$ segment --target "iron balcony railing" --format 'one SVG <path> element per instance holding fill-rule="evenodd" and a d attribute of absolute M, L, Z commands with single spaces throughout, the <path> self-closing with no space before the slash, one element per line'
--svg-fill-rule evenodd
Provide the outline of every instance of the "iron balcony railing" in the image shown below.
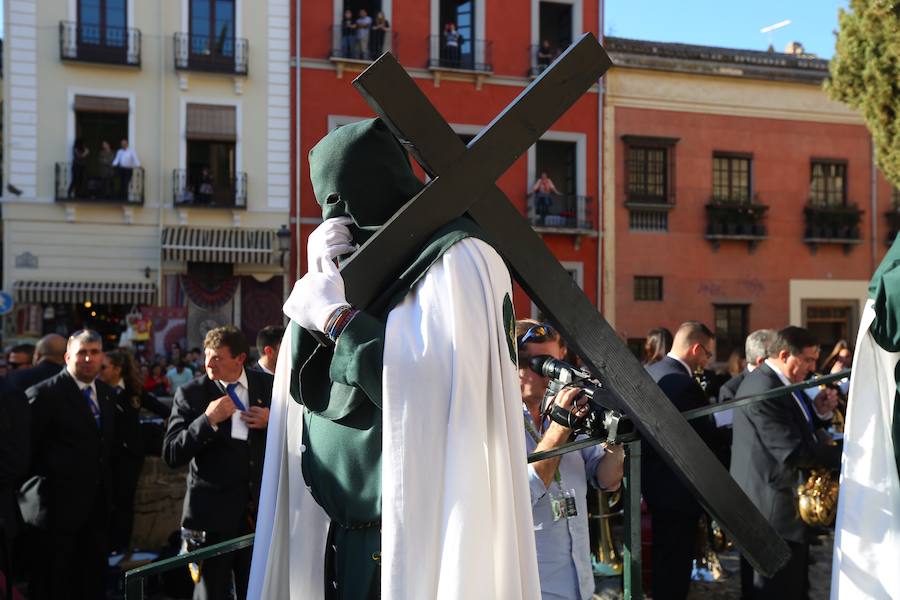
<path fill-rule="evenodd" d="M 430 56 L 428 68 L 441 68 L 465 70 L 489 73 L 493 71 L 492 62 L 492 41 L 484 40 L 468 40 L 464 38 L 456 45 L 447 43 L 447 38 L 445 35 L 430 36 Z"/>
<path fill-rule="evenodd" d="M 137 29 L 107 26 L 67 21 L 60 21 L 59 26 L 59 41 L 60 59 L 65 60 L 113 64 L 132 66 L 141 66 L 141 32 Z"/>
<path fill-rule="evenodd" d="M 392 30 L 385 31 L 370 29 L 368 37 L 363 39 L 358 38 L 355 30 L 345 31 L 341 25 L 336 25 L 331 28 L 332 43 L 329 57 L 346 59 L 371 61 L 376 59 L 384 53 L 390 51 L 395 57 L 399 58 L 398 52 L 399 48 L 397 32 Z"/>
<path fill-rule="evenodd" d="M 590 204 L 593 200 L 588 196 L 572 195 L 540 194 L 532 193 L 527 196 L 527 206 L 529 223 L 534 227 L 577 230 L 593 230 Z"/>
<path fill-rule="evenodd" d="M 184 169 L 174 169 L 173 174 L 173 206 L 180 207 L 239 208 L 244 209 L 247 204 L 247 175 L 244 171 L 236 173 L 234 177 L 228 178 L 225 184 L 215 178 L 209 177 L 204 180 L 203 173 Z"/>
<path fill-rule="evenodd" d="M 860 225 L 862 212 L 856 204 L 851 204 L 836 206 L 822 206 L 811 201 L 804 209 L 806 226 L 804 233 L 804 240 L 810 240 L 844 242 L 855 242 L 861 239 Z"/>
<path fill-rule="evenodd" d="M 140 167 L 129 169 L 110 168 L 109 172 L 97 173 L 85 166 L 80 167 L 69 162 L 60 162 L 55 164 L 55 197 L 58 202 L 102 202 L 141 205 L 144 201 L 144 169 Z"/>
<path fill-rule="evenodd" d="M 188 70 L 225 73 L 239 75 L 247 75 L 248 71 L 249 44 L 247 39 L 230 37 L 213 37 L 191 33 L 177 32 L 173 36 L 175 69 L 180 70 Z"/>

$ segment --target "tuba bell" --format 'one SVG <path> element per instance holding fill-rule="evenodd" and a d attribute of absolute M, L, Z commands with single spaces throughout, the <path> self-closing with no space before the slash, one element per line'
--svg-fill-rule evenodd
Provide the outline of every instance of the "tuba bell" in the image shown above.
<path fill-rule="evenodd" d="M 836 515 L 839 486 L 834 473 L 827 469 L 814 469 L 804 483 L 798 486 L 797 490 L 799 515 L 806 524 L 815 527 L 830 527 L 834 522 Z"/>

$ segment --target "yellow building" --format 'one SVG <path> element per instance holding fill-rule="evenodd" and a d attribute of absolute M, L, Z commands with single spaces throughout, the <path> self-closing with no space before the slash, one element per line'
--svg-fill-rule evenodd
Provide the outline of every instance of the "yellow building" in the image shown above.
<path fill-rule="evenodd" d="M 6 320 L 6 337 L 27 337 L 84 326 L 100 329 L 114 346 L 127 321 L 134 325 L 154 321 L 156 351 L 177 342 L 196 346 L 209 326 L 234 322 L 251 335 L 263 325 L 278 322 L 284 289 L 278 231 L 288 223 L 290 188 L 290 8 L 288 0 L 172 0 L 160 3 L 129 0 L 74 0 L 52 2 L 9 0 L 4 3 L 5 38 L 3 96 L 7 100 L 4 113 L 3 288 L 14 295 L 17 309 Z"/>

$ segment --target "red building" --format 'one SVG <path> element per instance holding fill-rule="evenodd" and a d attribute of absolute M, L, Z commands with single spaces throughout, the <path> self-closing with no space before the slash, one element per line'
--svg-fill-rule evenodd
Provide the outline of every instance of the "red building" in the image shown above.
<path fill-rule="evenodd" d="M 605 272 L 612 285 L 605 288 L 603 310 L 621 336 L 636 346 L 651 327 L 664 326 L 674 329 L 683 320 L 698 319 L 715 328 L 718 342 L 717 360 L 724 361 L 749 332 L 762 327 L 807 326 L 817 335 L 826 352 L 837 339 L 854 340 L 868 281 L 884 253 L 888 236 L 896 234 L 896 225 L 885 212 L 898 209 L 890 186 L 874 169 L 870 136 L 858 116 L 845 106 L 829 100 L 822 86 L 827 74 L 827 61 L 804 55 L 748 51 L 607 38 L 605 44 L 616 65 L 607 77 L 604 170 Z"/>
<path fill-rule="evenodd" d="M 598 33 L 600 22 L 599 0 L 562 0 L 555 2 L 508 0 L 431 0 L 427 2 L 407 0 L 336 0 L 332 2 L 304 3 L 292 43 L 300 47 L 299 69 L 294 69 L 294 145 L 298 160 L 293 160 L 295 201 L 292 211 L 294 246 L 292 254 L 295 278 L 305 271 L 304 249 L 307 237 L 321 219 L 310 182 L 306 157 L 311 147 L 332 128 L 374 115 L 350 83 L 383 50 L 391 50 L 451 126 L 466 141 L 479 132 L 525 88 L 541 68 L 537 46 L 546 39 L 551 53 L 565 47 L 584 30 Z M 544 136 L 501 177 L 497 184 L 527 217 L 565 267 L 571 271 L 592 301 L 599 302 L 600 266 L 599 230 L 600 98 L 597 87 L 582 97 Z M 350 9 L 354 22 L 364 9 L 373 20 L 382 12 L 390 27 L 387 32 L 371 27 L 367 40 L 342 25 L 344 11 Z M 539 214 L 530 192 L 541 171 L 547 171 L 558 192 L 545 214 Z M 515 299 L 517 315 L 526 316 L 534 311 L 526 295 L 518 289 Z M 462 37 L 454 44 L 455 35 L 446 31 L 451 22 Z"/>

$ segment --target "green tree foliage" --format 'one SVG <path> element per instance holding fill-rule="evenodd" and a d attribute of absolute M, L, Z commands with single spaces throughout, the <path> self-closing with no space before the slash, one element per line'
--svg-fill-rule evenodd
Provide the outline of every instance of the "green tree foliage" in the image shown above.
<path fill-rule="evenodd" d="M 873 137 L 876 149 L 876 161 L 883 174 L 895 187 L 900 187 L 900 103 L 900 0 L 850 0 L 849 11 L 840 10 L 836 49 L 830 64 L 831 79 L 826 85 L 829 95 L 834 99 L 845 103 L 859 111 Z"/>

